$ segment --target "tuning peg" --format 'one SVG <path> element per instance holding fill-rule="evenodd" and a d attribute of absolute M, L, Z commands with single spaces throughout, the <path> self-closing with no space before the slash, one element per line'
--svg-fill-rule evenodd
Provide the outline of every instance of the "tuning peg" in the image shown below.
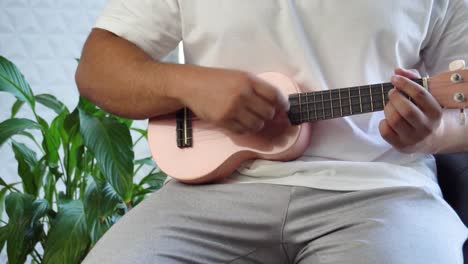
<path fill-rule="evenodd" d="M 456 61 L 452 61 L 449 65 L 449 70 L 452 71 L 462 70 L 465 69 L 465 61 L 463 60 L 454 60 Z"/>
<path fill-rule="evenodd" d="M 464 110 L 465 109 L 460 109 L 459 120 L 459 124 L 461 125 L 465 125 L 466 123 L 466 114 Z"/>

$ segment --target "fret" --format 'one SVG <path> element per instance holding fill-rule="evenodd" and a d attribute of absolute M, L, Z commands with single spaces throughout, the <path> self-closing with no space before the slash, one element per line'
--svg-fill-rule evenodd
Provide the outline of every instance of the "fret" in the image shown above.
<path fill-rule="evenodd" d="M 192 141 L 192 121 L 191 114 L 188 108 L 184 107 L 184 108 L 177 111 L 176 114 L 176 141 L 178 148 L 187 148 L 192 147 L 193 142 Z"/>
<path fill-rule="evenodd" d="M 315 116 L 315 120 L 318 120 L 317 113 L 316 101 L 315 96 L 315 92 L 313 95 L 312 93 L 313 99 L 314 110 Z"/>
<path fill-rule="evenodd" d="M 374 109 L 374 106 L 372 92 L 372 87 L 373 86 L 369 85 L 370 100 L 371 106 L 371 110 L 373 113 Z"/>
<path fill-rule="evenodd" d="M 299 92 L 298 96 L 299 100 L 299 120 L 302 124 L 303 121 L 302 116 L 302 104 L 301 95 Z"/>
<path fill-rule="evenodd" d="M 346 89 L 341 89 L 339 90 L 340 104 L 340 112 L 341 116 L 346 116 L 350 115 L 350 112 L 348 108 L 350 107 L 349 103 L 350 99 L 348 96 L 349 95 Z"/>
<path fill-rule="evenodd" d="M 290 108 L 289 113 L 288 111 L 288 116 L 292 124 L 298 124 L 300 123 L 297 116 L 299 103 L 298 98 L 298 94 L 293 94 L 289 96 Z"/>
<path fill-rule="evenodd" d="M 188 143 L 188 138 L 187 140 L 188 134 L 187 135 L 188 122 L 187 124 L 188 115 L 187 108 L 184 108 L 184 145 L 187 145 Z"/>
<path fill-rule="evenodd" d="M 371 85 L 372 89 L 371 93 L 372 97 L 373 109 L 372 111 L 376 111 L 381 110 L 384 108 L 384 104 L 382 104 L 382 100 L 380 100 L 380 98 L 382 95 L 382 94 L 379 88 L 380 88 L 380 85 Z"/>
<path fill-rule="evenodd" d="M 358 87 L 359 95 L 359 100 L 360 108 L 360 112 L 363 113 L 362 100 L 361 93 L 361 89 L 362 88 Z"/>
<path fill-rule="evenodd" d="M 362 109 L 362 113 L 367 113 L 372 111 L 372 107 L 370 94 L 370 90 L 366 88 L 362 87 L 363 89 L 360 88 L 361 95 L 360 96 Z"/>
<path fill-rule="evenodd" d="M 387 89 L 384 89 L 384 101 L 387 102 L 388 102 L 389 98 L 388 97 L 388 92 L 394 87 L 387 87 Z"/>
<path fill-rule="evenodd" d="M 353 113 L 360 113 L 360 105 L 358 89 L 354 88 L 352 90 L 351 88 L 349 92 L 351 95 L 351 99 L 350 97 L 351 103 L 351 108 Z"/>
<path fill-rule="evenodd" d="M 382 103 L 385 108 L 385 94 L 384 89 L 384 85 L 382 82 L 381 87 L 382 99 Z"/>
<path fill-rule="evenodd" d="M 349 105 L 350 115 L 353 115 L 352 105 L 351 98 L 351 88 L 348 88 L 348 93 Z"/>
<path fill-rule="evenodd" d="M 339 101 L 339 89 L 334 89 L 330 91 L 332 100 L 334 103 L 333 107 L 332 105 L 332 110 L 333 116 L 337 117 L 341 115 L 340 114 L 337 108 L 336 103 L 338 99 Z"/>
<path fill-rule="evenodd" d="M 322 110 L 323 114 L 322 119 L 325 119 L 325 107 L 324 103 L 323 92 L 321 92 L 321 96 Z"/>
<path fill-rule="evenodd" d="M 334 110 L 333 106 L 332 93 L 330 89 L 329 92 L 330 103 L 331 115 L 332 119 L 334 116 L 333 110 Z"/>
<path fill-rule="evenodd" d="M 306 97 L 306 103 L 307 117 L 307 121 L 311 121 L 310 117 L 309 104 L 308 98 L 308 94 L 306 93 L 305 99 Z"/>
<path fill-rule="evenodd" d="M 341 98 L 342 100 L 341 96 L 341 92 L 339 89 L 338 94 L 339 94 L 339 98 L 340 112 L 340 116 L 344 116 L 343 115 L 342 103 Z"/>

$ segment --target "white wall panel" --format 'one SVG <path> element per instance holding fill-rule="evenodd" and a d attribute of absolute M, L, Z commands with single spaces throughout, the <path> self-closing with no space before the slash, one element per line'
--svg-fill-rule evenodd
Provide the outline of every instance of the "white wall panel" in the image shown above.
<path fill-rule="evenodd" d="M 54 95 L 62 101 L 70 108 L 74 108 L 78 99 L 78 94 L 74 80 L 74 74 L 78 63 L 74 60 L 80 56 L 82 46 L 97 16 L 105 5 L 105 0 L 0 0 L 0 54 L 15 63 L 25 75 L 35 93 L 49 93 Z M 0 175 L 9 182 L 16 180 L 16 163 L 9 144 L 5 144 L 0 150 Z M 14 101 L 13 97 L 5 93 L 0 93 L 0 120 L 4 120 L 10 113 L 10 107 Z M 50 118 L 54 115 L 43 108 L 39 108 L 40 114 Z"/>
<path fill-rule="evenodd" d="M 0 0 L 0 54 L 15 63 L 25 75 L 35 94 L 46 93 L 52 94 L 67 105 L 71 110 L 76 106 L 78 99 L 78 94 L 74 79 L 77 63 L 74 59 L 79 57 L 85 40 L 107 0 Z M 0 150 L 0 176 L 8 182 L 18 181 L 17 172 L 17 164 L 9 144 L 5 144 Z M 12 95 L 1 92 L 0 97 L 0 121 L 4 120 L 10 116 L 10 108 L 15 100 Z M 136 158 L 149 156 L 148 146 L 144 143 L 138 145 L 135 151 Z M 37 111 L 49 121 L 55 114 L 49 110 L 39 106 Z M 175 52 L 169 56 L 169 60 L 173 61 L 177 60 L 177 53 Z M 146 127 L 146 122 L 140 121 L 136 124 L 142 128 Z M 0 256 L 0 263 L 6 263 L 6 256 Z M 26 107 L 18 115 L 27 114 Z"/>

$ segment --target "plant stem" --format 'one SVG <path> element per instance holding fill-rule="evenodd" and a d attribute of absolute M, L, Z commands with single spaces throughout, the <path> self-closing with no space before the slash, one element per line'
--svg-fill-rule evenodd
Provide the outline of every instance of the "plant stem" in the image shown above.
<path fill-rule="evenodd" d="M 13 186 L 22 182 L 16 182 L 18 183 L 6 184 L 4 187 L 8 189 L 11 193 L 12 191 L 16 192 L 22 192 Z"/>
<path fill-rule="evenodd" d="M 35 257 L 35 261 L 39 263 L 42 263 L 42 258 L 35 248 L 33 249 L 33 253 L 35 253 L 37 258 L 40 260 L 38 261 Z M 31 256 L 34 256 L 34 254 L 31 254 Z"/>
<path fill-rule="evenodd" d="M 134 142 L 133 147 L 135 147 L 138 142 L 143 138 L 144 138 L 144 135 L 142 135 Z"/>
<path fill-rule="evenodd" d="M 134 174 L 135 176 L 141 168 L 142 168 L 144 164 L 141 164 L 135 169 Z"/>

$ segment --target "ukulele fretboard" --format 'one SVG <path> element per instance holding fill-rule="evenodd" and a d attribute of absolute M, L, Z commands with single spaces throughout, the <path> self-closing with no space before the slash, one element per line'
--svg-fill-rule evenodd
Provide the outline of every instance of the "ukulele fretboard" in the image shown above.
<path fill-rule="evenodd" d="M 392 83 L 382 83 L 370 85 L 328 90 L 315 92 L 311 92 L 294 94 L 289 96 L 290 108 L 288 115 L 291 122 L 294 125 L 303 123 L 361 114 L 383 110 L 388 100 L 388 92 L 394 87 Z M 423 86 L 423 79 L 415 79 L 414 81 Z"/>

